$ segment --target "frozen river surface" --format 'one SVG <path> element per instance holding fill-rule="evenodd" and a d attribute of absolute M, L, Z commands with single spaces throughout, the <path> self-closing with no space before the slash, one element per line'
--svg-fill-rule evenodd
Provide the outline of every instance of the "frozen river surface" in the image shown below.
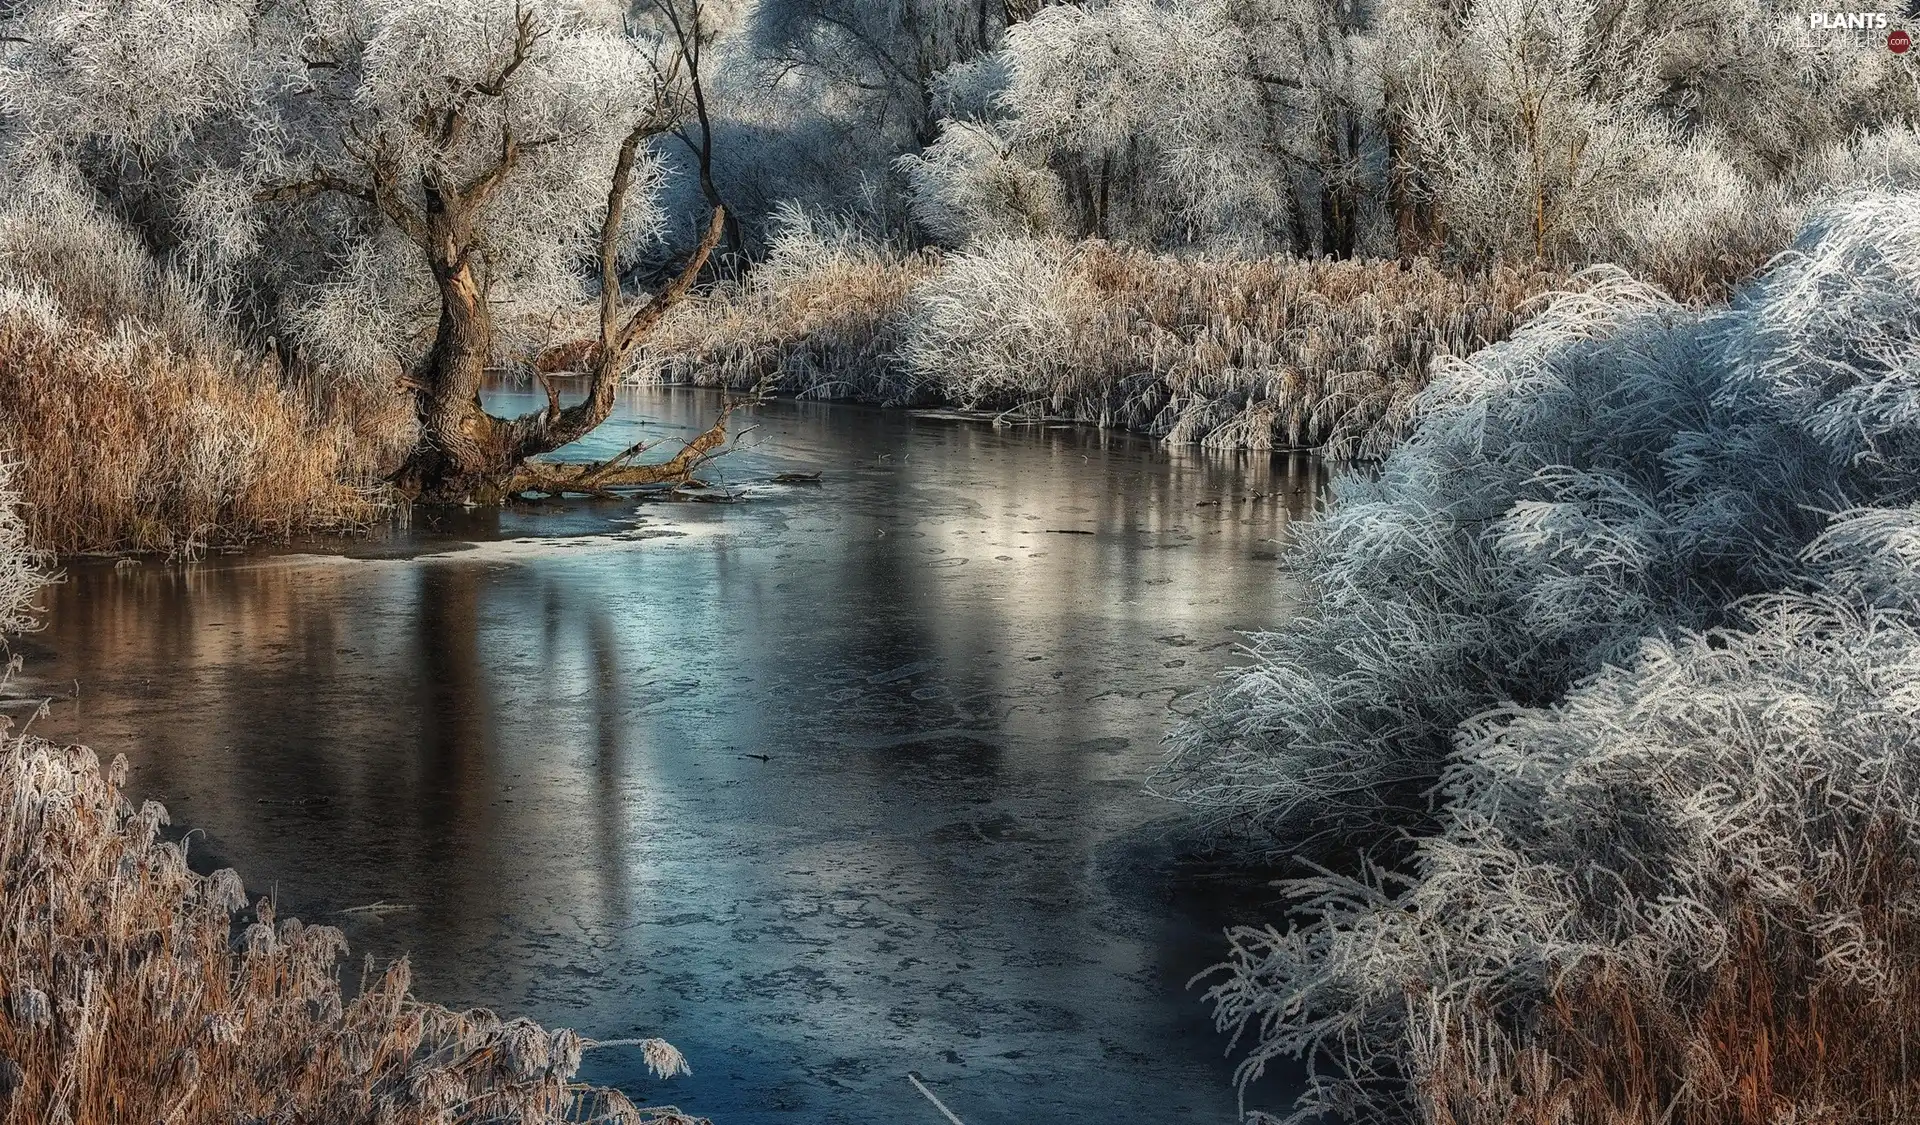
<path fill-rule="evenodd" d="M 1302 457 L 1173 455 L 1144 440 L 1063 428 L 1011 428 L 853 408 L 780 403 L 761 408 L 710 479 L 748 488 L 746 504 L 612 503 L 426 521 L 378 541 L 211 559 L 194 565 L 72 565 L 13 690 L 61 697 L 38 732 L 130 756 L 135 797 L 160 797 L 191 835 L 197 865 L 233 865 L 286 914 L 344 927 L 358 954 L 411 955 L 422 996 L 570 1025 L 595 1038 L 664 1035 L 689 1055 L 694 1076 L 653 1084 L 628 1051 L 590 1055 L 589 1076 L 729 1125 L 941 1125 L 903 1075 L 915 1070 L 968 1125 L 1234 1120 L 1231 1065 L 1188 978 L 1221 954 L 1220 926 L 1270 915 L 1261 888 L 1182 859 L 1166 805 L 1143 791 L 1172 710 L 1233 659 L 1234 629 L 1283 620 L 1292 598 L 1275 558 L 1319 491 L 1319 470 Z M 640 416 L 685 437 L 711 417 L 716 399 L 696 392 L 635 391 L 579 455 L 605 454 L 636 441 Z M 820 484 L 769 484 L 780 471 L 821 472 Z M 533 407 L 532 396 L 501 394 L 498 410 Z"/>

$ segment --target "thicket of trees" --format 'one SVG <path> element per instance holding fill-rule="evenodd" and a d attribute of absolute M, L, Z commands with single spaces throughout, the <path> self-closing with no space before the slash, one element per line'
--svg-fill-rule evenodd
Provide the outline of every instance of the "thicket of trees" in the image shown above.
<path fill-rule="evenodd" d="M 585 472 L 531 469 L 526 461 L 584 435 L 606 418 L 626 354 L 693 281 L 723 229 L 719 208 L 683 270 L 636 310 L 621 309 L 621 274 L 660 233 L 658 140 L 685 120 L 696 58 L 683 37 L 642 33 L 618 10 L 545 1 L 327 0 L 296 4 L 208 0 L 190 3 L 16 3 L 0 21 L 6 48 L 0 56 L 0 139 L 13 180 L 62 179 L 96 202 L 102 224 L 129 223 L 207 307 L 218 327 L 308 366 L 360 377 L 385 373 L 414 396 L 421 438 L 393 478 L 404 494 L 429 499 L 493 498 L 516 491 L 623 481 L 638 471 L 614 463 Z M 478 389 L 489 365 L 520 362 L 556 340 L 592 336 L 571 358 L 596 376 L 586 403 L 500 420 L 481 409 Z M 55 262 L 54 270 L 88 271 L 90 262 Z"/>
<path fill-rule="evenodd" d="M 1831 188 L 1914 176 L 1920 93 L 1913 67 L 1872 37 L 1812 29 L 1801 6 L 1750 0 L 1689 4 L 1656 0 L 1474 0 L 1205 0 L 1187 5 L 1135 0 L 1025 6 L 954 0 L 856 6 L 818 0 L 762 5 L 726 39 L 740 105 L 782 105 L 835 142 L 865 185 L 850 194 L 847 170 L 820 180 L 811 165 L 783 186 L 777 155 L 744 143 L 731 158 L 743 200 L 790 199 L 863 211 L 879 231 L 898 233 L 903 203 L 918 235 L 956 246 L 1021 235 L 1117 238 L 1156 248 L 1201 247 L 1311 254 L 1391 256 L 1445 250 L 1473 263 L 1522 257 L 1576 264 L 1605 260 L 1666 271 L 1680 285 L 1718 281 L 1680 271 L 1675 239 L 1694 243 L 1696 272 L 1765 259 L 1796 227 L 1805 201 Z M 882 178 L 887 158 L 898 157 L 897 178 Z"/>

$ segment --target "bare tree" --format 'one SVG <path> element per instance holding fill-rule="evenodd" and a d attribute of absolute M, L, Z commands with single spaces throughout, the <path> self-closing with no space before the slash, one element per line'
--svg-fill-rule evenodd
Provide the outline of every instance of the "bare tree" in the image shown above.
<path fill-rule="evenodd" d="M 701 0 L 650 0 L 651 9 L 664 21 L 676 47 L 675 60 L 684 66 L 686 91 L 690 99 L 693 119 L 699 130 L 698 142 L 691 137 L 684 121 L 673 127 L 672 133 L 695 157 L 702 194 L 709 206 L 718 212 L 728 210 L 714 177 L 714 126 L 702 73 L 705 51 L 713 42 L 715 30 L 707 19 L 707 5 Z M 729 252 L 737 262 L 745 257 L 745 248 L 737 217 L 730 215 L 724 227 Z"/>

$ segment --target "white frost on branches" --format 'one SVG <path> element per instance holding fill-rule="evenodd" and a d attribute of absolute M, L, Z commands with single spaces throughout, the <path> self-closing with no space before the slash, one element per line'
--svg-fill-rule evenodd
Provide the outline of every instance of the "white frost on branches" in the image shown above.
<path fill-rule="evenodd" d="M 1417 429 L 1376 478 L 1347 478 L 1300 560 L 1313 603 L 1302 621 L 1253 639 L 1253 657 L 1175 737 L 1172 775 L 1186 797 L 1225 816 L 1280 830 L 1428 818 L 1410 874 L 1327 875 L 1294 884 L 1301 917 L 1291 928 L 1242 928 L 1211 995 L 1222 1027 L 1249 1038 L 1243 1081 L 1284 1055 L 1310 1055 L 1316 1071 L 1299 1109 L 1371 1119 L 1439 1089 L 1472 1089 L 1475 1120 L 1525 1118 L 1523 1070 L 1550 1090 L 1571 1042 L 1527 1020 L 1595 982 L 1652 1009 L 1645 1025 L 1683 1038 L 1708 977 L 1742 954 L 1736 918 L 1805 943 L 1798 995 L 1826 981 L 1872 998 L 1907 988 L 1916 966 L 1866 924 L 1920 913 L 1910 880 L 1874 881 L 1920 856 L 1920 436 L 1920 195 L 1866 197 L 1825 211 L 1731 310 L 1694 314 L 1630 281 L 1603 279 L 1504 343 L 1449 366 L 1421 401 Z M 1714 1077 L 1681 1050 L 1682 1090 L 1711 1102 Z"/>
<path fill-rule="evenodd" d="M 90 2 L 27 0 L 0 18 L 0 31 L 19 42 L 0 46 L 0 105 L 10 120 L 0 136 L 13 160 L 72 166 L 115 205 L 182 247 L 176 263 L 222 292 L 271 294 L 313 356 L 350 371 L 413 361 L 430 336 L 436 309 L 418 298 L 430 282 L 420 251 L 395 236 L 364 189 L 372 183 L 419 212 L 423 177 L 470 187 L 509 165 L 476 217 L 482 283 L 494 310 L 502 359 L 544 341 L 558 317 L 584 305 L 581 264 L 597 233 L 616 152 L 630 128 L 671 111 L 655 70 L 655 43 L 628 34 L 618 6 L 539 0 L 328 0 L 260 9 L 242 0 Z M 621 253 L 630 262 L 662 231 L 659 164 L 643 151 L 625 214 Z"/>

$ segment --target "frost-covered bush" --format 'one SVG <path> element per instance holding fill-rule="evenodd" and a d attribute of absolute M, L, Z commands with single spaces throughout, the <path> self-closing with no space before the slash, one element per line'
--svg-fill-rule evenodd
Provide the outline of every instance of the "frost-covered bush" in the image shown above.
<path fill-rule="evenodd" d="M 919 154 L 903 157 L 898 164 L 909 185 L 911 214 L 922 230 L 944 244 L 959 245 L 1064 233 L 1074 228 L 1058 178 L 1017 158 L 1010 143 L 988 126 L 967 121 L 948 121 L 938 139 Z"/>
<path fill-rule="evenodd" d="M 80 325 L 107 333 L 126 331 L 157 338 L 181 353 L 203 355 L 233 349 L 233 335 L 206 289 L 180 270 L 168 268 L 155 258 L 134 228 L 102 211 L 95 192 L 69 170 L 49 163 L 0 167 L 0 315 L 25 315 L 50 335 Z"/>
<path fill-rule="evenodd" d="M 923 153 L 903 158 L 916 219 L 931 236 L 952 245 L 982 244 L 1012 235 L 1099 236 L 1153 245 L 1188 244 L 1259 246 L 1282 242 L 1293 208 L 1276 128 L 1281 119 L 1249 67 L 1263 47 L 1237 19 L 1237 6 L 1219 1 L 1177 6 L 1148 0 L 1115 0 L 1100 4 L 1051 6 L 1012 26 L 995 54 L 960 64 L 934 82 L 935 102 L 947 116 L 940 139 Z M 1281 24 L 1285 33 L 1308 34 L 1294 24 Z"/>
<path fill-rule="evenodd" d="M 899 363 L 912 291 L 937 267 L 931 254 L 903 252 L 886 244 L 853 218 L 787 205 L 774 214 L 768 258 L 743 280 L 724 283 L 675 307 L 636 352 L 632 378 L 642 382 L 690 382 L 741 389 L 766 388 L 807 398 L 849 399 L 890 404 L 914 403 L 922 390 Z"/>
<path fill-rule="evenodd" d="M 338 383 L 322 388 L 286 384 L 258 349 L 246 349 L 207 288 L 178 267 L 155 258 L 134 228 L 106 213 L 85 183 L 50 166 L 0 169 L 0 456 L 18 463 L 11 477 L 31 541 L 47 550 L 195 550 L 211 542 L 360 525 L 383 510 L 371 483 L 390 471 L 412 438 L 412 410 L 385 389 Z"/>
<path fill-rule="evenodd" d="M 1540 294 L 1560 280 L 1543 272 L 1504 267 L 1470 278 L 1431 264 L 1156 254 L 1100 241 L 1007 240 L 946 257 L 914 293 L 900 366 L 932 396 L 974 408 L 1071 417 L 1150 433 L 1171 443 L 1270 449 L 1322 445 L 1338 456 L 1381 457 L 1404 430 L 1408 407 L 1437 354 L 1464 355 L 1511 332 Z"/>
<path fill-rule="evenodd" d="M 952 255 L 915 292 L 902 359 L 905 368 L 938 389 L 943 396 L 966 407 L 995 406 L 1034 397 L 1048 397 L 1049 378 L 1073 364 L 1070 349 L 1079 325 L 1093 316 L 1092 291 L 1065 266 L 1071 247 L 1063 242 L 1028 240 L 1002 240 L 975 253 Z"/>
<path fill-rule="evenodd" d="M 1920 1072 L 1893 1028 L 1920 1016 L 1920 691 L 1920 197 L 1874 196 L 1828 211 L 1727 311 L 1698 314 L 1625 280 L 1563 303 L 1510 340 L 1449 368 L 1427 395 L 1413 435 L 1373 479 L 1348 479 L 1302 561 L 1314 605 L 1305 621 L 1255 639 L 1255 657 L 1176 737 L 1175 773 L 1190 798 L 1266 828 L 1419 820 L 1410 861 L 1294 882 L 1300 914 L 1292 928 L 1240 928 L 1211 993 L 1220 1025 L 1249 1040 L 1243 1082 L 1290 1053 L 1314 1062 L 1302 1111 L 1463 1125 L 1531 1120 L 1602 1123 L 1903 1120 L 1920 1101 Z"/>
<path fill-rule="evenodd" d="M 1811 580 L 1800 555 L 1844 509 L 1906 505 L 1920 498 L 1920 206 L 1907 194 L 1875 196 L 1826 212 L 1802 234 L 1798 246 L 1726 311 L 1692 313 L 1650 288 L 1618 278 L 1560 302 L 1509 340 L 1463 361 L 1442 361 L 1410 436 L 1373 476 L 1353 475 L 1338 484 L 1331 513 L 1310 530 L 1296 562 L 1309 599 L 1297 621 L 1251 638 L 1253 661 L 1233 674 L 1174 735 L 1163 785 L 1225 821 L 1291 833 L 1309 825 L 1381 824 L 1423 814 L 1459 723 L 1494 705 L 1551 705 L 1582 677 L 1631 657 L 1645 636 L 1722 626 L 1741 596 L 1803 587 Z"/>
<path fill-rule="evenodd" d="M 1920 622 L 1909 568 L 1904 607 L 1875 609 L 1847 584 L 1745 602 L 1728 631 L 1645 641 L 1632 660 L 1606 670 L 1551 708 L 1504 708 L 1467 722 L 1441 786 L 1447 803 L 1437 834 L 1420 843 L 1410 874 L 1300 880 L 1301 919 L 1292 929 L 1246 928 L 1233 932 L 1233 958 L 1211 994 L 1220 1023 L 1253 1039 L 1240 1076 L 1249 1080 L 1278 1055 L 1306 1053 L 1317 1063 L 1299 1108 L 1347 1117 L 1483 1125 L 1542 1120 L 1588 1123 L 1905 1120 L 1920 1094 L 1920 1070 L 1896 1029 L 1913 1024 L 1920 994 Z M 1850 529 L 1849 551 L 1885 548 L 1884 530 Z M 1901 510 L 1899 534 L 1910 550 L 1920 514 Z"/>
<path fill-rule="evenodd" d="M 0 652 L 4 652 L 5 636 L 30 630 L 36 623 L 34 599 L 48 577 L 44 557 L 29 544 L 25 523 L 18 511 L 20 497 L 13 484 L 14 465 L 0 459 Z"/>

